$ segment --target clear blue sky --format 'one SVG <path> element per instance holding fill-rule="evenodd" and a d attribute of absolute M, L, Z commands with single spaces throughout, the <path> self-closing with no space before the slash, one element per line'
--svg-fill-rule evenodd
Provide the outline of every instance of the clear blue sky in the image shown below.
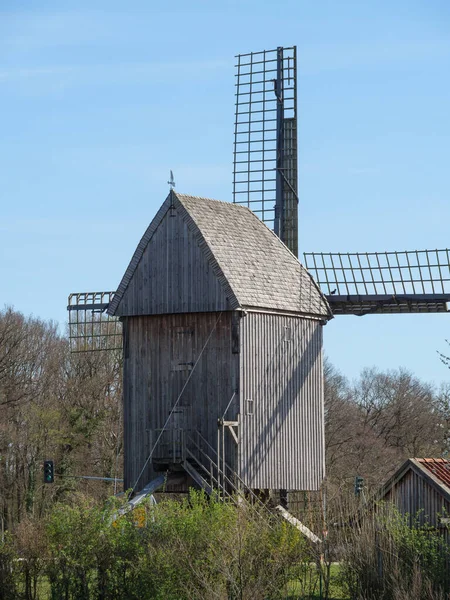
<path fill-rule="evenodd" d="M 299 47 L 299 137 L 300 245 L 302 251 L 375 251 L 449 247 L 450 207 L 449 145 L 450 139 L 450 4 L 447 0 L 345 1 L 187 1 L 157 2 L 150 0 L 125 2 L 81 0 L 74 2 L 2 0 L 0 7 L 0 199 L 0 305 L 12 305 L 23 313 L 59 321 L 64 328 L 68 292 L 115 289 L 143 232 L 167 194 L 169 168 L 174 170 L 178 191 L 231 201 L 234 100 L 234 54 L 286 45 Z M 337 317 L 325 329 L 325 349 L 332 362 L 351 379 L 364 367 L 376 365 L 383 369 L 403 366 L 435 384 L 450 380 L 450 373 L 439 361 L 435 350 L 446 350 L 445 338 L 450 338 L 450 315 L 405 315 L 397 316 Z"/>

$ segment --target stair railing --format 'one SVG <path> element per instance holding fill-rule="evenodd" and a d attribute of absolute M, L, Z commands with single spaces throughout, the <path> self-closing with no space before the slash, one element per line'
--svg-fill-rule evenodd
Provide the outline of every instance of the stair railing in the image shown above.
<path fill-rule="evenodd" d="M 246 496 L 251 498 L 254 503 L 263 507 L 270 513 L 266 505 L 227 463 L 220 461 L 224 467 L 217 463 L 218 457 L 218 453 L 201 434 L 198 430 L 193 432 L 197 440 L 190 435 L 186 435 L 186 452 L 192 460 L 194 460 L 204 473 L 210 476 L 212 473 L 211 486 L 217 488 L 218 494 L 228 498 L 234 499 L 233 494 L 242 498 Z M 195 455 L 194 451 L 188 449 L 190 445 L 201 457 Z M 208 453 L 200 447 L 201 443 L 207 448 Z M 206 462 L 206 466 L 202 461 L 202 458 Z"/>

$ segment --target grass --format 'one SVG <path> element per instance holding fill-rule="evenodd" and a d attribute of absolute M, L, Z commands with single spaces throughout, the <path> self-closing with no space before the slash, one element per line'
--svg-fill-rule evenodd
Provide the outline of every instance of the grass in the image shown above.
<path fill-rule="evenodd" d="M 320 592 L 320 577 L 318 569 L 313 565 L 307 565 L 303 574 L 301 580 L 293 580 L 287 585 L 285 600 L 323 600 L 323 593 Z M 350 600 L 350 598 L 343 590 L 340 581 L 340 569 L 338 564 L 332 564 L 330 572 L 330 587 L 328 600 Z M 43 576 L 39 578 L 37 598 L 40 600 L 50 600 L 51 596 L 51 591 L 49 582 L 47 578 Z"/>
<path fill-rule="evenodd" d="M 321 594 L 321 584 L 319 570 L 314 566 L 308 566 L 301 580 L 292 580 L 287 587 L 286 594 L 286 600 L 297 600 L 301 599 L 316 600 L 323 600 L 323 590 Z M 338 564 L 332 564 L 330 571 L 330 584 L 328 600 L 350 600 L 350 598 L 345 592 L 342 587 L 340 579 L 340 569 Z M 323 589 L 323 581 L 322 583 L 322 591 Z"/>

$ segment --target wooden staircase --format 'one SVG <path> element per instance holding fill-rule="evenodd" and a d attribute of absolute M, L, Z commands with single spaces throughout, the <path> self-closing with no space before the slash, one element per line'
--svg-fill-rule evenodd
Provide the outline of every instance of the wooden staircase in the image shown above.
<path fill-rule="evenodd" d="M 224 501 L 230 501 L 237 504 L 244 502 L 248 502 L 250 506 L 257 507 L 259 514 L 272 519 L 276 513 L 298 529 L 315 544 L 320 544 L 321 540 L 310 530 L 284 508 L 272 502 L 266 503 L 253 491 L 225 461 L 201 434 L 197 431 L 191 432 L 176 430 L 176 445 L 170 439 L 171 453 L 174 471 L 172 474 L 170 468 L 165 474 L 158 477 L 148 484 L 123 508 L 119 511 L 118 516 L 133 509 L 147 497 L 165 485 L 168 478 L 178 473 L 181 466 L 185 473 L 190 476 L 197 486 L 208 494 Z"/>
<path fill-rule="evenodd" d="M 243 481 L 235 471 L 223 460 L 221 460 L 217 452 L 199 432 L 196 431 L 191 434 L 186 434 L 183 452 L 183 460 L 182 465 L 186 472 L 193 478 L 196 483 L 210 495 L 215 494 L 221 498 L 234 498 L 234 496 L 253 496 L 257 498 L 253 491 L 245 485 Z"/>

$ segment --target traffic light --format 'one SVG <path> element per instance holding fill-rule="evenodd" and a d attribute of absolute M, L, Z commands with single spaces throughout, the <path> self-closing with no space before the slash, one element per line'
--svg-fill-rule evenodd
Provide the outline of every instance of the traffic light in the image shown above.
<path fill-rule="evenodd" d="M 355 482 L 354 486 L 355 496 L 360 496 L 361 492 L 363 491 L 364 481 L 363 477 L 360 476 L 356 476 L 355 478 Z"/>
<path fill-rule="evenodd" d="M 54 462 L 51 460 L 45 460 L 44 463 L 44 482 L 47 483 L 53 483 L 54 481 Z"/>

